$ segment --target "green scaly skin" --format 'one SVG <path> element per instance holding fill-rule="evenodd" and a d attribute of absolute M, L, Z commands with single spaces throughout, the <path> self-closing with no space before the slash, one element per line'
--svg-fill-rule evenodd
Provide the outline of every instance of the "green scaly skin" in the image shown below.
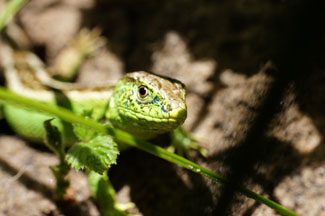
<path fill-rule="evenodd" d="M 0 61 L 5 73 L 8 88 L 17 93 L 43 102 L 47 104 L 62 106 L 78 114 L 89 111 L 93 113 L 91 117 L 100 121 L 108 121 L 115 127 L 124 130 L 139 139 L 149 139 L 161 134 L 172 131 L 178 127 L 185 121 L 187 114 L 185 99 L 186 93 L 184 84 L 179 81 L 154 75 L 146 72 L 135 72 L 127 74 L 114 86 L 110 85 L 87 87 L 76 84 L 63 83 L 52 79 L 46 74 L 42 62 L 30 52 L 14 51 L 7 45 L 0 43 Z M 3 113 L 9 124 L 16 133 L 34 142 L 43 142 L 46 133 L 42 123 L 48 119 L 55 118 L 51 123 L 59 129 L 65 144 L 72 144 L 77 141 L 71 124 L 63 121 L 50 115 L 3 103 Z M 107 175 L 101 175 L 91 172 L 88 177 L 94 198 L 98 201 L 99 208 L 104 216 L 127 215 L 123 212 L 134 204 L 121 205 L 116 202 L 114 189 L 110 187 Z M 120 145 L 120 150 L 126 146 Z M 39 78 L 40 73 L 44 78 Z M 45 80 L 47 86 L 43 85 Z"/>
<path fill-rule="evenodd" d="M 185 99 L 185 87 L 181 82 L 156 76 L 145 72 L 135 72 L 126 75 L 124 78 L 119 81 L 109 102 L 109 107 L 105 115 L 106 118 L 116 127 L 126 131 L 136 137 L 142 139 L 148 139 L 160 134 L 174 130 L 185 121 L 187 114 Z M 141 95 L 141 91 L 145 91 L 145 94 Z"/>
<path fill-rule="evenodd" d="M 61 83 L 67 88 L 59 91 L 51 91 L 51 89 L 43 85 L 34 72 L 41 69 L 42 65 L 32 53 L 13 51 L 2 45 L 1 49 L 7 51 L 1 57 L 3 67 L 5 68 L 5 72 L 8 88 L 17 93 L 29 97 L 51 104 L 55 104 L 69 109 L 76 113 L 81 114 L 85 111 L 92 110 L 92 117 L 99 120 L 105 120 L 111 122 L 114 126 L 127 132 L 140 139 L 148 139 L 175 129 L 185 121 L 187 113 L 185 98 L 186 93 L 184 85 L 179 81 L 154 75 L 146 72 L 136 72 L 130 73 L 120 80 L 115 87 L 109 86 L 87 88 L 73 84 Z M 30 140 L 37 142 L 43 142 L 45 131 L 42 124 L 45 120 L 55 117 L 49 115 L 10 105 L 4 105 L 4 114 L 11 127 L 20 135 Z M 73 143 L 75 139 L 70 125 L 58 119 L 54 119 L 53 124 L 58 127 L 63 135 L 63 140 L 67 143 Z M 139 93 L 145 89 L 145 96 Z"/>

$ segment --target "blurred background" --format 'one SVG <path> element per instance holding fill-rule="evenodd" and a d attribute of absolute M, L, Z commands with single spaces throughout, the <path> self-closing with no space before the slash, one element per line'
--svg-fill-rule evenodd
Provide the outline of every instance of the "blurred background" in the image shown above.
<path fill-rule="evenodd" d="M 124 73 L 144 70 L 178 79 L 186 84 L 188 92 L 187 100 L 189 112 L 185 127 L 200 138 L 200 144 L 209 150 L 207 159 L 194 153 L 191 158 L 202 165 L 227 177 L 233 185 L 222 186 L 138 150 L 130 150 L 120 155 L 117 165 L 110 170 L 111 179 L 118 192 L 118 197 L 121 202 L 133 201 L 138 207 L 132 211 L 145 216 L 176 215 L 277 215 L 274 211 L 234 191 L 234 185 L 243 185 L 276 201 L 301 215 L 325 215 L 325 146 L 324 139 L 325 125 L 324 20 L 323 5 L 317 1 L 269 0 L 265 1 L 243 0 L 214 1 L 208 0 L 171 0 L 159 1 L 137 0 L 30 0 L 12 21 L 25 33 L 24 45 L 39 56 L 50 68 L 55 64 L 58 55 L 76 36 L 81 29 L 97 29 L 106 43 L 81 66 L 76 82 L 93 82 L 105 80 L 118 80 Z M 82 173 L 70 173 L 73 182 L 72 190 L 77 202 L 57 205 L 50 196 L 54 184 L 48 166 L 56 163 L 55 157 L 43 148 L 27 143 L 13 134 L 4 120 L 0 120 L 0 215 L 99 215 L 91 199 Z M 168 138 L 157 138 L 156 143 L 168 142 Z M 0 0 L 0 8 L 5 1 Z M 14 177 L 20 172 L 19 178 Z M 10 23 L 6 30 L 10 30 Z"/>

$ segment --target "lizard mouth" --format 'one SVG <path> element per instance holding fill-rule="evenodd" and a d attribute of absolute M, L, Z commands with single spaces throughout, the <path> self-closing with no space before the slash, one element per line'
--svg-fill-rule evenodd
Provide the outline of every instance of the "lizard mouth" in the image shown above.
<path fill-rule="evenodd" d="M 141 113 L 133 111 L 129 109 L 127 109 L 121 106 L 119 106 L 119 109 L 123 110 L 123 115 L 134 119 L 145 120 L 149 122 L 164 123 L 169 123 L 173 124 L 177 123 L 180 124 L 184 122 L 186 117 L 186 115 L 182 114 L 185 112 L 183 111 L 179 111 L 178 113 L 173 112 L 171 116 L 170 113 L 168 116 L 164 117 L 156 117 L 149 115 L 145 115 Z M 180 117 L 178 114 L 179 113 L 181 113 Z M 186 109 L 185 111 L 186 112 Z"/>

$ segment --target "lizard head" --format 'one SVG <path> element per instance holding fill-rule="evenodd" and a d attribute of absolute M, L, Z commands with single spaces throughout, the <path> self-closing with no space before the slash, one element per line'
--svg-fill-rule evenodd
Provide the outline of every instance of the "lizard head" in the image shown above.
<path fill-rule="evenodd" d="M 166 132 L 174 130 L 184 122 L 187 116 L 187 111 L 185 99 L 186 94 L 185 85 L 179 81 L 155 75 L 145 72 L 134 72 L 128 74 L 118 82 L 114 90 L 113 96 L 110 100 L 108 110 L 105 117 L 110 120 L 113 125 L 139 138 L 146 139 L 153 137 L 158 134 L 166 133 Z"/>

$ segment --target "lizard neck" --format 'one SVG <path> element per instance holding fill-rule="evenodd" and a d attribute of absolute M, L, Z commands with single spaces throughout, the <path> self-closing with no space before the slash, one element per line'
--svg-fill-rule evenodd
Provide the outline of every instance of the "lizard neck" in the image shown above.
<path fill-rule="evenodd" d="M 98 118 L 104 115 L 104 109 L 106 109 L 108 101 L 112 94 L 114 87 L 111 83 L 107 85 L 102 84 L 100 85 L 92 85 L 92 86 L 80 84 L 63 82 L 55 80 L 49 76 L 42 61 L 35 54 L 25 51 L 20 51 L 14 50 L 3 42 L 4 43 L 0 43 L 0 59 L 2 67 L 3 67 L 6 80 L 6 86 L 11 90 L 21 95 L 48 103 L 59 105 L 63 104 L 57 100 L 63 98 L 71 104 L 70 109 L 75 112 L 81 114 L 85 110 L 91 110 L 95 113 L 94 117 Z"/>
<path fill-rule="evenodd" d="M 53 99 L 51 95 L 53 95 L 53 89 L 61 91 L 66 94 L 71 96 L 73 99 L 102 98 L 108 99 L 112 94 L 114 86 L 111 82 L 89 85 L 76 83 L 62 82 L 54 79 L 47 73 L 44 65 L 38 57 L 32 53 L 25 51 L 18 51 L 13 49 L 4 43 L 0 43 L 0 60 L 3 67 L 6 80 L 6 85 L 9 89 L 25 96 L 41 100 L 49 100 Z"/>

